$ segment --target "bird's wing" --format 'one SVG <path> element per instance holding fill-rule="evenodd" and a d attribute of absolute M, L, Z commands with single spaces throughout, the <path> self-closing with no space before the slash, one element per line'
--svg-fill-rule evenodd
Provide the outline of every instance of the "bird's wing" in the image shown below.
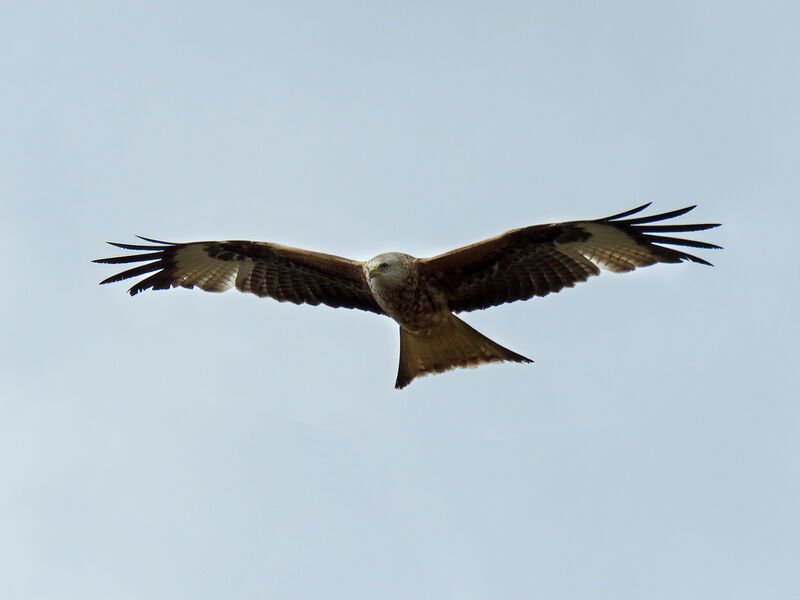
<path fill-rule="evenodd" d="M 114 246 L 139 253 L 126 256 L 98 259 L 93 262 L 116 264 L 142 262 L 146 263 L 127 270 L 105 279 L 101 285 L 152 273 L 129 288 L 131 296 L 148 289 L 167 289 L 179 286 L 186 288 L 198 287 L 206 291 L 221 292 L 235 286 L 238 290 L 293 303 L 353 308 L 384 314 L 371 293 L 362 271 L 362 263 L 337 256 L 263 242 L 241 241 L 209 241 L 186 243 L 172 243 L 140 237 L 150 245 L 109 243 Z"/>
<path fill-rule="evenodd" d="M 673 263 L 688 261 L 711 265 L 705 260 L 681 250 L 663 246 L 668 245 L 709 249 L 720 247 L 706 242 L 690 240 L 663 234 L 699 231 L 719 226 L 711 223 L 678 225 L 654 223 L 680 216 L 692 210 L 694 206 L 646 217 L 628 218 L 650 206 L 646 205 L 601 219 L 537 225 L 510 231 L 498 236 L 430 258 L 419 260 L 419 271 L 445 290 L 451 310 L 457 312 L 474 310 L 560 291 L 600 273 L 600 268 L 621 273 L 657 263 Z"/>

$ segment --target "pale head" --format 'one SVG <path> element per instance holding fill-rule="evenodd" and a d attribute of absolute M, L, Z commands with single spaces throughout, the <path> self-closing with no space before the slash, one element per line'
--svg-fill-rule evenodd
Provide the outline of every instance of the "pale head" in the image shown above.
<path fill-rule="evenodd" d="M 395 289 L 408 283 L 411 276 L 416 274 L 415 270 L 411 267 L 412 257 L 406 254 L 395 252 L 391 252 L 378 255 L 364 262 L 364 273 L 371 288 L 388 289 Z"/>

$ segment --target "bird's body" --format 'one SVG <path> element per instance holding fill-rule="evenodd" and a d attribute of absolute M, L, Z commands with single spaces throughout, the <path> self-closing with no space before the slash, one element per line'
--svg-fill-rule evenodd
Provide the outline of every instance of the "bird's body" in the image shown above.
<path fill-rule="evenodd" d="M 153 245 L 111 244 L 123 248 L 145 253 L 97 260 L 103 263 L 147 262 L 102 281 L 108 283 L 153 272 L 130 288 L 131 296 L 146 289 L 166 289 L 178 286 L 221 292 L 234 286 L 241 291 L 285 301 L 360 309 L 389 316 L 400 326 L 400 361 L 396 386 L 401 389 L 417 376 L 490 362 L 531 362 L 527 358 L 495 343 L 453 314 L 556 292 L 600 273 L 600 268 L 621 273 L 660 262 L 691 261 L 710 265 L 706 260 L 661 244 L 718 249 L 717 245 L 659 234 L 705 230 L 718 224 L 651 225 L 687 213 L 692 207 L 646 217 L 623 219 L 649 206 L 645 205 L 604 219 L 537 225 L 519 229 L 431 258 L 419 259 L 404 253 L 388 252 L 364 262 L 265 242 L 230 241 L 177 244 L 142 238 Z"/>
<path fill-rule="evenodd" d="M 379 255 L 364 263 L 364 273 L 373 296 L 382 310 L 408 332 L 423 335 L 429 335 L 446 320 L 446 316 L 450 313 L 445 294 L 440 290 L 420 285 L 418 266 L 419 259 L 403 253 L 392 252 Z"/>
<path fill-rule="evenodd" d="M 419 269 L 420 260 L 407 254 L 394 252 L 379 255 L 364 263 L 364 273 L 376 301 L 386 314 L 395 320 L 400 327 L 400 365 L 396 382 L 397 388 L 405 387 L 416 376 L 431 372 L 440 372 L 457 367 L 476 366 L 481 363 L 505 361 L 526 362 L 530 360 L 503 347 L 482 335 L 453 314 L 450 309 L 445 291 L 439 287 L 427 284 L 425 278 L 420 278 Z"/>

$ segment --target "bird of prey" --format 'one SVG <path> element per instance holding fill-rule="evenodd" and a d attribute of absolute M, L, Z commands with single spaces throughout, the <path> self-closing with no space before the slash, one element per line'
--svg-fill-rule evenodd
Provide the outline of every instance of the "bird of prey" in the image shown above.
<path fill-rule="evenodd" d="M 418 376 L 486 363 L 508 361 L 526 363 L 531 360 L 502 346 L 470 327 L 455 314 L 556 292 L 599 274 L 601 269 L 622 273 L 657 263 L 694 262 L 710 266 L 706 260 L 670 246 L 716 249 L 714 244 L 665 235 L 706 230 L 720 224 L 665 224 L 661 222 L 689 213 L 695 206 L 649 216 L 630 217 L 647 208 L 650 203 L 606 218 L 537 225 L 511 230 L 501 235 L 430 258 L 418 258 L 399 252 L 382 253 L 364 262 L 268 242 L 240 241 L 208 241 L 173 243 L 140 237 L 147 245 L 108 242 L 113 246 L 139 253 L 100 259 L 93 262 L 115 264 L 145 262 L 101 281 L 105 284 L 149 274 L 129 289 L 131 296 L 148 289 L 158 290 L 181 286 L 219 293 L 235 286 L 238 290 L 281 301 L 360 309 L 391 317 L 400 325 L 399 365 L 395 388 L 403 388 Z"/>

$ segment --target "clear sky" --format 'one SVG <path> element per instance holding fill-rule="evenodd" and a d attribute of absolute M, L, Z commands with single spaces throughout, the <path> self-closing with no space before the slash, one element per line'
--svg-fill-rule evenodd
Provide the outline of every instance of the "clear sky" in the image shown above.
<path fill-rule="evenodd" d="M 0 238 L 4 260 L 0 308 L 0 596 L 11 599 L 340 598 L 390 599 L 645 598 L 796 598 L 800 596 L 800 410 L 798 404 L 797 238 L 800 147 L 800 10 L 796 2 L 8 2 L 0 7 Z M 529 224 L 605 216 L 650 201 L 659 212 L 699 203 L 690 219 L 725 223 L 698 236 L 726 248 L 700 253 L 716 265 L 661 265 L 623 276 L 606 273 L 570 291 L 463 316 L 484 334 L 536 361 L 533 365 L 493 365 L 420 379 L 401 392 L 393 390 L 399 336 L 392 321 L 371 314 L 279 303 L 233 292 L 219 295 L 183 290 L 127 296 L 123 285 L 97 286 L 114 268 L 89 262 L 114 253 L 104 241 L 133 241 L 135 234 L 176 241 L 234 238 L 272 241 L 362 259 L 393 249 L 424 257 Z"/>

